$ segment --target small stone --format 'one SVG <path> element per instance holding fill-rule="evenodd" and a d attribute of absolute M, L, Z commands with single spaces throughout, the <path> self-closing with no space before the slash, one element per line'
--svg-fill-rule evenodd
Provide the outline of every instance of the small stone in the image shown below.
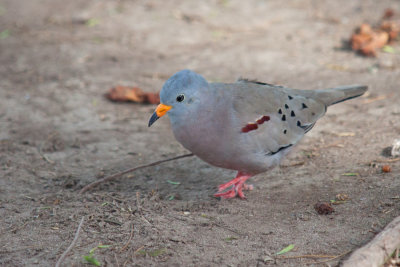
<path fill-rule="evenodd" d="M 382 172 L 387 173 L 391 172 L 391 168 L 390 165 L 383 165 L 382 168 Z"/>

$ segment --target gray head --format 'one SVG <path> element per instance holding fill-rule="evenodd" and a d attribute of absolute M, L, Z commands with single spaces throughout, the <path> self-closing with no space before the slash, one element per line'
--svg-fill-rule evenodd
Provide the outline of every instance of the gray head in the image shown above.
<path fill-rule="evenodd" d="M 199 104 L 199 93 L 208 87 L 208 82 L 200 75 L 190 70 L 181 70 L 168 79 L 164 85 L 160 93 L 160 100 L 161 104 L 158 106 L 150 119 L 149 123 L 149 127 L 159 118 L 166 114 L 168 112 L 169 116 L 172 118 L 180 113 L 183 113 L 189 106 L 193 106 Z"/>

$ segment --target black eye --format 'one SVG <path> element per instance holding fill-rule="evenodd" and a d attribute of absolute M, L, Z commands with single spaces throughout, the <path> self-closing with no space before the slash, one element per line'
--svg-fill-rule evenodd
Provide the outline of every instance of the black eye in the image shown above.
<path fill-rule="evenodd" d="M 181 94 L 177 96 L 176 101 L 181 102 L 184 100 L 185 96 L 182 94 Z"/>

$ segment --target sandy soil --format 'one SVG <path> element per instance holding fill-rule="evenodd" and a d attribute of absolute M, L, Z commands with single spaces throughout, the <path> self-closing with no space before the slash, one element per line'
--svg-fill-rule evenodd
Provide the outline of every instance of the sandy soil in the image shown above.
<path fill-rule="evenodd" d="M 284 256 L 312 254 L 340 255 L 356 249 L 368 241 L 392 219 L 400 214 L 400 161 L 390 163 L 393 172 L 381 173 L 382 163 L 370 163 L 375 160 L 388 160 L 383 152 L 400 134 L 400 55 L 380 53 L 378 58 L 364 58 L 348 50 L 342 43 L 361 22 L 377 23 L 387 7 L 400 9 L 397 0 L 323 1 L 300 0 L 296 1 L 180 1 L 76 0 L 72 1 L 50 0 L 0 0 L 0 203 L 0 266 L 53 266 L 71 242 L 83 215 L 85 219 L 78 241 L 63 262 L 65 266 L 83 266 L 90 250 L 102 244 L 111 247 L 99 248 L 92 255 L 104 266 L 269 266 L 337 265 L 344 256 L 325 263 L 317 263 L 325 259 L 279 259 L 275 254 L 290 243 L 296 247 Z M 163 118 L 149 129 L 146 124 L 155 106 L 132 104 L 115 104 L 104 99 L 103 94 L 116 84 L 137 86 L 156 93 L 171 74 L 185 67 L 203 74 L 210 81 L 234 81 L 240 76 L 302 89 L 312 89 L 358 83 L 370 85 L 370 91 L 366 96 L 334 106 L 307 136 L 281 167 L 252 178 L 255 190 L 247 193 L 248 200 L 220 201 L 212 197 L 217 185 L 233 178 L 234 172 L 213 167 L 196 158 L 183 159 L 139 171 L 80 195 L 79 191 L 83 186 L 104 176 L 138 165 L 187 153 L 174 139 L 167 119 Z M 351 200 L 335 206 L 336 212 L 326 216 L 318 215 L 313 207 L 319 201 L 330 201 L 338 194 L 347 194 Z M 351 172 L 358 176 L 342 176 Z M 174 186 L 168 180 L 181 183 Z"/>

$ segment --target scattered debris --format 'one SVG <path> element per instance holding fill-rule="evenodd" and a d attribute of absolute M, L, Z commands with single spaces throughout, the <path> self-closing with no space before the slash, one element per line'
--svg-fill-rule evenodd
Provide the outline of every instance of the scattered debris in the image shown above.
<path fill-rule="evenodd" d="M 327 215 L 331 214 L 335 211 L 331 204 L 326 202 L 318 202 L 314 207 L 318 214 L 323 215 Z"/>
<path fill-rule="evenodd" d="M 159 93 L 144 92 L 143 90 L 137 87 L 132 87 L 122 86 L 118 85 L 110 89 L 105 95 L 105 97 L 112 101 L 119 102 L 128 102 L 128 101 L 145 104 L 159 104 L 160 102 Z"/>
<path fill-rule="evenodd" d="M 382 168 L 382 172 L 387 173 L 391 172 L 391 168 L 390 165 L 383 165 Z"/>
<path fill-rule="evenodd" d="M 291 244 L 289 245 L 281 250 L 282 251 L 277 252 L 276 255 L 281 255 L 286 253 L 289 252 L 294 249 L 294 244 Z"/>
<path fill-rule="evenodd" d="M 161 255 L 165 253 L 166 253 L 166 249 L 164 248 L 160 249 L 150 250 L 146 250 L 142 249 L 137 252 L 139 254 L 145 256 L 147 255 L 151 257 L 156 257 Z"/>
<path fill-rule="evenodd" d="M 336 198 L 332 200 L 330 200 L 330 203 L 334 205 L 338 205 L 346 203 L 349 200 L 349 196 L 346 194 L 338 194 L 334 197 Z"/>
<path fill-rule="evenodd" d="M 360 26 L 357 30 L 351 37 L 350 41 L 352 50 L 357 51 L 366 56 L 377 57 L 377 49 L 381 49 L 386 45 L 395 41 L 400 31 L 400 23 L 390 19 L 394 16 L 394 11 L 390 9 L 387 9 L 384 14 L 383 19 L 378 27 L 371 27 L 371 25 L 365 23 Z"/>
<path fill-rule="evenodd" d="M 106 177 L 91 183 L 85 186 L 80 190 L 80 194 L 82 194 L 91 189 L 102 183 L 109 181 L 114 180 L 122 176 L 123 175 L 136 170 L 140 169 L 157 165 L 166 162 L 182 158 L 193 156 L 195 154 L 190 153 L 171 158 L 150 163 L 150 164 L 141 165 L 136 167 L 125 170 Z"/>
<path fill-rule="evenodd" d="M 395 157 L 400 156 L 400 139 L 395 139 L 397 140 L 394 140 L 391 152 L 391 156 Z"/>
<path fill-rule="evenodd" d="M 349 196 L 346 194 L 342 194 L 340 193 L 336 195 L 335 198 L 337 201 L 345 201 L 349 200 Z"/>

